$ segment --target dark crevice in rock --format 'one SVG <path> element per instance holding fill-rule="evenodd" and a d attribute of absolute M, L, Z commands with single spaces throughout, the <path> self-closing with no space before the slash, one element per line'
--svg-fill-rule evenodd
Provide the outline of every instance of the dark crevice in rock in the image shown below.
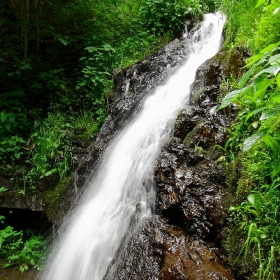
<path fill-rule="evenodd" d="M 0 208 L 0 215 L 4 216 L 5 218 L 4 223 L 0 225 L 1 229 L 7 226 L 8 225 L 12 226 L 14 229 L 18 231 L 23 230 L 31 230 L 33 234 L 37 235 L 39 234 L 43 234 L 49 230 L 52 226 L 53 224 L 49 222 L 45 215 L 45 213 L 40 211 L 34 211 L 27 209 Z"/>

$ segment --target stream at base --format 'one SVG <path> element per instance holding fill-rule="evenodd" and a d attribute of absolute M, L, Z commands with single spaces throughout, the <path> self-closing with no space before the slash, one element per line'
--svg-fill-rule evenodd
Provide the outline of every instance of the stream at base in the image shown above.
<path fill-rule="evenodd" d="M 199 28 L 194 31 L 189 39 L 188 46 L 191 50 L 188 60 L 164 83 L 154 90 L 144 103 L 142 110 L 131 122 L 111 143 L 104 154 L 103 159 L 97 171 L 92 178 L 70 221 L 49 257 L 47 269 L 39 279 L 52 280 L 99 280 L 103 278 L 128 229 L 132 217 L 137 207 L 140 220 L 153 214 L 155 196 L 153 176 L 154 172 L 154 165 L 161 148 L 167 140 L 173 127 L 174 121 L 179 111 L 188 103 L 191 85 L 194 81 L 197 68 L 208 59 L 212 57 L 220 50 L 222 42 L 222 32 L 225 19 L 219 12 L 215 14 L 207 14 Z"/>

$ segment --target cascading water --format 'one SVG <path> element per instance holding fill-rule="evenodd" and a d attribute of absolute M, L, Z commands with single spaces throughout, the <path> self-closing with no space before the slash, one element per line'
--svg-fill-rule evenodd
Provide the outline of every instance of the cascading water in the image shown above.
<path fill-rule="evenodd" d="M 136 117 L 129 126 L 124 129 L 112 142 L 104 154 L 103 161 L 100 165 L 98 171 L 90 183 L 74 215 L 60 241 L 49 257 L 49 267 L 40 279 L 53 280 L 99 280 L 104 276 L 108 267 L 120 245 L 129 225 L 132 216 L 137 206 L 141 211 L 140 218 L 151 215 L 154 202 L 154 192 L 152 176 L 156 159 L 162 146 L 168 138 L 177 114 L 188 102 L 191 85 L 194 81 L 197 68 L 206 60 L 212 57 L 219 51 L 221 44 L 222 31 L 225 20 L 221 13 L 205 15 L 205 20 L 199 29 L 194 32 L 190 41 L 192 52 L 185 64 L 164 84 L 157 88 L 152 95 L 148 97 L 144 104 L 143 109 Z"/>

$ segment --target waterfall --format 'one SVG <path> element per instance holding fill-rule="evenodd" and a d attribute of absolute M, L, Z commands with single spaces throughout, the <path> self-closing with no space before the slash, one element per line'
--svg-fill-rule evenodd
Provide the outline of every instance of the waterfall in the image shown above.
<path fill-rule="evenodd" d="M 127 231 L 131 218 L 136 208 L 140 211 L 140 219 L 152 215 L 155 196 L 153 181 L 154 165 L 162 146 L 169 137 L 177 114 L 188 103 L 191 85 L 194 81 L 197 68 L 206 60 L 212 57 L 219 51 L 222 41 L 222 32 L 225 19 L 219 12 L 215 14 L 207 14 L 203 23 L 191 36 L 190 41 L 191 53 L 187 61 L 163 84 L 156 89 L 146 100 L 140 113 L 131 122 L 111 143 L 104 154 L 103 161 L 100 165 L 97 172 L 90 182 L 65 232 L 61 234 L 61 240 L 50 255 L 48 268 L 40 279 L 57 280 L 101 280 L 120 245 Z"/>

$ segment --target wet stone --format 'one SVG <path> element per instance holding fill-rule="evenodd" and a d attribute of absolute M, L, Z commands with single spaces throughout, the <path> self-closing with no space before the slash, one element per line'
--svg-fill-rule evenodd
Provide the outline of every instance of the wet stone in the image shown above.
<path fill-rule="evenodd" d="M 225 167 L 223 163 L 218 163 L 217 161 L 220 155 L 219 151 L 214 149 L 215 145 L 224 145 L 228 136 L 225 127 L 229 127 L 232 119 L 232 114 L 227 114 L 222 111 L 217 111 L 219 100 L 221 78 L 225 70 L 224 64 L 225 55 L 220 53 L 215 57 L 207 61 L 199 67 L 196 76 L 196 80 L 192 87 L 190 105 L 180 112 L 175 122 L 173 134 L 169 142 L 164 146 L 158 159 L 155 174 L 157 189 L 156 210 L 159 215 L 167 219 L 170 224 L 178 226 L 186 233 L 197 239 L 219 243 L 220 241 L 215 238 L 224 223 L 227 212 L 223 209 L 219 207 L 225 186 Z M 240 67 L 239 64 L 235 67 Z"/>
<path fill-rule="evenodd" d="M 126 244 L 114 261 L 114 265 L 110 267 L 106 275 L 102 280 L 125 280 L 129 279 L 158 280 L 184 279 L 189 280 L 210 280 L 214 279 L 225 280 L 231 280 L 233 279 L 226 268 L 222 266 L 221 262 L 223 255 L 217 248 L 208 246 L 190 238 L 183 232 L 174 227 L 169 225 L 163 220 L 156 215 L 143 221 L 137 230 L 133 233 L 131 238 Z"/>

